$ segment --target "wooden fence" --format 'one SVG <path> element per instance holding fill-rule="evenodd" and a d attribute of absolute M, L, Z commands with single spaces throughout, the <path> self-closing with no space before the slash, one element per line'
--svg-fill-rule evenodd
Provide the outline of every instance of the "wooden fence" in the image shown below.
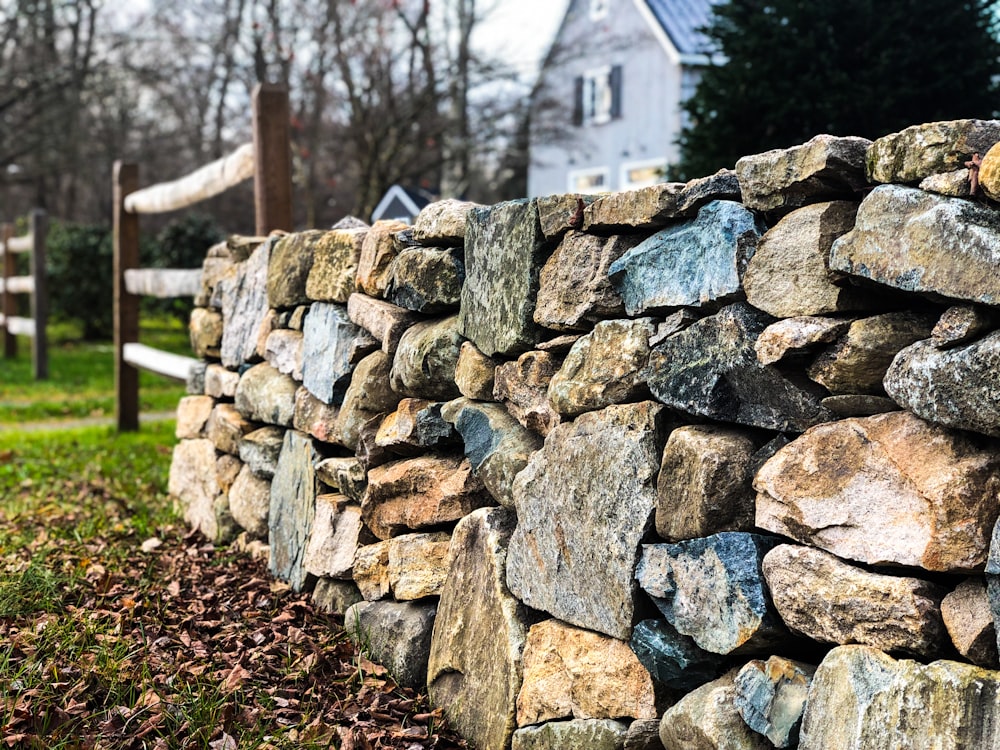
<path fill-rule="evenodd" d="M 172 182 L 158 184 L 139 190 L 139 165 L 116 162 L 114 173 L 114 311 L 116 418 L 119 431 L 135 431 L 139 425 L 139 369 L 145 369 L 179 380 L 186 380 L 197 360 L 161 351 L 139 343 L 139 296 L 175 297 L 196 296 L 201 286 L 201 270 L 141 269 L 139 259 L 139 215 L 178 210 L 218 194 L 253 176 L 254 183 L 255 233 L 262 236 L 275 229 L 292 230 L 288 92 L 285 87 L 263 84 L 254 89 L 252 114 L 253 142 L 242 146 L 229 155 Z"/>
<path fill-rule="evenodd" d="M 30 217 L 30 231 L 28 235 L 14 236 L 13 224 L 3 224 L 0 228 L 0 253 L 3 269 L 0 285 L 2 304 L 0 308 L 0 328 L 4 341 L 4 358 L 17 357 L 17 335 L 31 336 L 34 375 L 37 380 L 48 379 L 48 350 L 47 335 L 48 305 L 46 259 L 47 214 L 41 210 L 34 210 Z M 17 276 L 16 255 L 21 253 L 30 253 L 30 276 Z M 30 317 L 18 317 L 17 295 L 30 295 Z"/>

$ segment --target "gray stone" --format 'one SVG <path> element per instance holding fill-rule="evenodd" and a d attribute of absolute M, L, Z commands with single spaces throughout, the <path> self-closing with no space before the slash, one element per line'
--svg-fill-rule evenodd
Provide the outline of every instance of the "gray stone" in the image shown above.
<path fill-rule="evenodd" d="M 799 750 L 895 750 L 899 748 L 933 748 L 937 750 L 968 750 L 1000 747 L 1000 674 L 952 661 L 936 661 L 926 665 L 910 660 L 895 660 L 878 650 L 863 646 L 841 646 L 830 651 L 819 666 L 812 681 L 800 735 Z"/>
<path fill-rule="evenodd" d="M 303 336 L 301 332 L 288 329 L 275 329 L 266 338 L 264 359 L 281 373 L 289 375 L 298 381 L 302 381 L 303 355 Z"/>
<path fill-rule="evenodd" d="M 752 258 L 761 234 L 754 215 L 740 204 L 728 201 L 715 201 L 700 209 L 696 218 L 662 230 L 627 252 L 609 266 L 611 282 L 624 301 L 626 312 L 632 317 L 646 311 L 680 307 L 705 307 L 712 309 L 743 297 L 741 281 L 748 262 Z"/>
<path fill-rule="evenodd" d="M 872 191 L 861 204 L 854 229 L 833 243 L 830 258 L 830 268 L 906 291 L 928 293 L 992 305 L 1000 305 L 1000 276 L 995 272 L 1000 259 L 1000 215 L 994 209 L 962 199 L 942 197 L 912 188 L 884 184 Z"/>
<path fill-rule="evenodd" d="M 451 424 L 443 419 L 441 413 L 442 403 L 421 399 L 402 399 L 396 410 L 382 420 L 375 437 L 376 446 L 388 448 L 402 454 L 422 452 L 436 447 L 441 448 L 456 442 L 456 434 Z"/>
<path fill-rule="evenodd" d="M 787 318 L 800 316 L 821 315 L 834 312 L 869 309 L 879 301 L 871 293 L 848 285 L 844 277 L 829 271 L 830 251 L 834 241 L 853 228 L 858 207 L 856 202 L 834 201 L 806 206 L 790 213 L 764 234 L 753 257 L 749 262 L 743 281 L 747 300 L 756 307 L 774 316 Z"/>
<path fill-rule="evenodd" d="M 754 346 L 758 361 L 763 365 L 773 364 L 788 357 L 801 354 L 820 344 L 833 342 L 848 330 L 852 319 L 805 316 L 780 320 L 768 326 L 756 339 Z"/>
<path fill-rule="evenodd" d="M 577 341 L 581 338 L 582 334 L 577 333 L 566 334 L 544 341 L 538 343 L 537 348 L 539 351 L 556 353 L 563 355 L 568 352 Z"/>
<path fill-rule="evenodd" d="M 320 494 L 316 497 L 314 518 L 311 526 L 302 564 L 306 572 L 319 578 L 324 577 L 349 580 L 353 578 L 353 564 L 357 549 L 374 539 L 364 530 L 360 506 L 352 504 L 344 495 L 332 494 Z"/>
<path fill-rule="evenodd" d="M 657 482 L 656 529 L 658 535 L 670 542 L 707 536 L 722 531 L 749 531 L 753 528 L 754 512 L 753 474 L 756 468 L 754 461 L 758 441 L 743 431 L 708 425 L 680 427 L 671 432 L 665 446 Z"/>
<path fill-rule="evenodd" d="M 929 175 L 920 181 L 918 188 L 924 191 L 952 197 L 968 198 L 971 194 L 970 171 L 967 167 L 953 171 Z"/>
<path fill-rule="evenodd" d="M 755 733 L 747 726 L 738 712 L 735 703 L 735 677 L 738 672 L 734 669 L 716 680 L 700 687 L 685 696 L 665 712 L 660 722 L 660 738 L 665 750 L 770 750 L 772 745 L 763 737 Z"/>
<path fill-rule="evenodd" d="M 562 358 L 549 352 L 533 351 L 524 353 L 515 361 L 501 364 L 495 369 L 494 395 L 524 427 L 545 436 L 561 422 L 561 418 L 552 405 L 548 397 L 548 385 L 562 363 Z"/>
<path fill-rule="evenodd" d="M 369 229 L 369 224 L 363 220 L 351 215 L 347 215 L 340 219 L 330 227 L 334 230 L 365 229 Z"/>
<path fill-rule="evenodd" d="M 208 364 L 203 361 L 197 361 L 188 368 L 187 376 L 185 380 L 185 392 L 189 395 L 200 395 L 204 394 L 208 395 L 205 386 L 205 375 Z"/>
<path fill-rule="evenodd" d="M 296 390 L 295 403 L 295 410 L 293 418 L 293 428 L 310 435 L 323 442 L 330 443 L 339 443 L 339 434 L 337 428 L 340 412 L 339 407 L 329 405 L 313 396 L 305 387 L 301 387 Z"/>
<path fill-rule="evenodd" d="M 903 407 L 930 421 L 948 426 L 1000 437 L 1000 400 L 997 395 L 1000 384 L 1000 332 L 995 332 L 973 343 L 946 350 L 937 349 L 933 341 L 920 341 L 899 352 L 885 375 L 884 386 L 890 397 Z"/>
<path fill-rule="evenodd" d="M 285 429 L 274 426 L 265 426 L 244 435 L 240 441 L 238 448 L 240 458 L 254 474 L 263 479 L 271 479 L 275 472 L 284 436 Z"/>
<path fill-rule="evenodd" d="M 802 718 L 805 708 L 809 686 L 817 667 L 777 656 L 773 656 L 765 661 L 751 661 L 739 670 L 735 680 L 735 702 L 740 715 L 751 729 L 764 736 L 777 748 L 796 747 Z"/>
<path fill-rule="evenodd" d="M 217 456 L 216 465 L 216 471 L 217 479 L 221 490 L 227 497 L 243 466 L 242 462 L 236 456 L 228 454 L 222 454 Z"/>
<path fill-rule="evenodd" d="M 385 292 L 386 300 L 403 308 L 427 314 L 441 313 L 458 309 L 465 272 L 461 256 L 449 250 L 430 248 L 411 248 L 400 253 L 392 263 L 392 276 Z"/>
<path fill-rule="evenodd" d="M 194 299 L 194 304 L 199 307 L 216 306 L 211 300 L 216 294 L 217 285 L 221 279 L 234 272 L 237 259 L 233 257 L 225 243 L 219 243 L 209 248 L 202 264 L 201 289 Z M 246 256 L 240 259 L 245 260 Z"/>
<path fill-rule="evenodd" d="M 632 236 L 615 236 L 606 238 L 570 230 L 541 269 L 537 302 L 533 320 L 541 326 L 555 330 L 588 330 L 595 320 L 622 315 L 625 305 L 612 285 L 608 275 L 610 265 L 638 243 L 639 238 Z"/>
<path fill-rule="evenodd" d="M 382 298 L 391 277 L 391 265 L 398 252 L 394 238 L 395 233 L 407 228 L 407 223 L 395 220 L 381 220 L 374 223 L 364 237 L 358 262 L 355 282 L 357 290 L 375 298 Z"/>
<path fill-rule="evenodd" d="M 761 566 L 765 554 L 778 542 L 777 538 L 742 532 L 722 532 L 711 536 L 670 544 L 643 545 L 641 558 L 636 569 L 636 579 L 673 627 L 682 634 L 691 636 L 699 647 L 717 654 L 746 653 L 761 653 L 787 639 L 787 632 L 770 601 Z"/>
<path fill-rule="evenodd" d="M 515 732 L 512 739 L 511 750 L 568 750 L 572 748 L 587 748 L 587 750 L 624 750 L 627 727 L 621 722 L 609 719 L 576 719 L 568 721 L 549 722 L 540 726 L 521 728 Z"/>
<path fill-rule="evenodd" d="M 314 259 L 308 274 L 305 290 L 308 298 L 317 301 L 346 303 L 349 297 L 355 290 L 357 270 L 363 242 L 368 231 L 367 226 L 351 229 L 333 230 L 323 233 L 314 240 Z"/>
<path fill-rule="evenodd" d="M 558 194 L 537 198 L 540 228 L 546 239 L 554 241 L 560 240 L 568 231 L 582 227 L 584 209 L 599 197 L 591 194 Z"/>
<path fill-rule="evenodd" d="M 290 427 L 294 416 L 295 393 L 298 386 L 291 377 L 280 373 L 267 363 L 261 363 L 252 367 L 242 375 L 235 394 L 235 407 L 248 420 L 281 426 Z"/>
<path fill-rule="evenodd" d="M 870 141 L 856 137 L 837 137 L 829 135 L 818 135 L 804 144 L 787 149 L 778 149 L 739 159 L 735 166 L 744 204 L 749 208 L 762 211 L 797 208 L 815 202 L 850 196 L 867 186 L 865 171 L 865 157 Z"/>
<path fill-rule="evenodd" d="M 820 402 L 821 406 L 829 411 L 838 418 L 847 417 L 858 417 L 869 416 L 899 410 L 899 405 L 890 398 L 882 396 L 859 394 L 846 394 L 823 398 Z"/>
<path fill-rule="evenodd" d="M 686 183 L 677 197 L 677 211 L 680 216 L 690 216 L 696 214 L 701 207 L 715 200 L 724 200 L 742 202 L 742 196 L 736 172 L 730 169 L 721 169 L 712 175 L 693 179 Z"/>
<path fill-rule="evenodd" d="M 207 437 L 204 433 L 205 428 L 216 402 L 212 397 L 204 395 L 183 396 L 178 403 L 176 415 L 175 437 L 180 440 Z"/>
<path fill-rule="evenodd" d="M 848 564 L 821 550 L 793 545 L 778 545 L 764 559 L 764 572 L 775 606 L 786 624 L 793 630 L 819 642 L 839 644 L 858 643 L 889 651 L 902 651 L 928 658 L 939 654 L 946 639 L 940 608 L 946 589 L 916 578 L 878 574 Z"/>
<path fill-rule="evenodd" d="M 839 557 L 871 564 L 904 565 L 939 571 L 958 572 L 980 568 L 986 561 L 991 531 L 999 511 L 996 500 L 1000 487 L 1000 454 L 994 446 L 966 434 L 931 425 L 905 411 L 860 418 L 852 418 L 815 427 L 777 452 L 756 474 L 756 526 L 831 552 Z"/>
<path fill-rule="evenodd" d="M 817 356 L 807 370 L 808 377 L 826 387 L 833 395 L 856 394 L 882 395 L 883 391 L 882 382 L 886 372 L 898 352 L 916 341 L 929 337 L 934 323 L 934 315 L 910 312 L 896 312 L 860 319 L 851 323 L 845 335 Z"/>
<path fill-rule="evenodd" d="M 347 496 L 355 502 L 360 502 L 364 488 L 367 484 L 367 473 L 361 462 L 355 457 L 334 457 L 321 460 L 316 466 L 317 477 L 330 488 Z"/>
<path fill-rule="evenodd" d="M 391 591 L 388 567 L 389 541 L 384 541 L 363 546 L 358 549 L 355 556 L 353 568 L 353 578 L 360 592 L 365 600 L 370 601 L 380 600 L 388 596 Z"/>
<path fill-rule="evenodd" d="M 726 657 L 706 651 L 698 646 L 691 637 L 680 634 L 667 621 L 648 619 L 636 624 L 630 640 L 630 646 L 656 683 L 670 690 L 688 692 L 723 674 Z"/>
<path fill-rule="evenodd" d="M 956 305 L 948 308 L 939 318 L 932 331 L 931 337 L 935 346 L 940 349 L 946 349 L 968 343 L 997 328 L 1000 323 L 1000 316 L 992 309 L 971 305 Z"/>
<path fill-rule="evenodd" d="M 381 342 L 382 351 L 390 355 L 394 354 L 402 336 L 407 329 L 420 319 L 419 315 L 387 302 L 356 293 L 350 296 L 347 305 L 348 316 L 352 322 L 368 331 L 376 339 Z"/>
<path fill-rule="evenodd" d="M 690 310 L 682 309 L 670 314 L 661 322 L 656 325 L 656 332 L 650 339 L 650 347 L 655 346 L 674 334 L 683 330 L 701 318 Z"/>
<path fill-rule="evenodd" d="M 288 582 L 294 591 L 302 591 L 307 581 L 307 573 L 303 564 L 309 533 L 313 523 L 318 487 L 314 466 L 319 458 L 311 439 L 291 429 L 285 434 L 276 472 L 272 481 L 268 520 L 270 551 L 269 570 L 272 575 Z"/>
<path fill-rule="evenodd" d="M 191 348 L 197 358 L 219 358 L 223 327 L 223 317 L 220 311 L 199 307 L 192 310 L 189 319 L 189 329 Z"/>
<path fill-rule="evenodd" d="M 204 393 L 215 398 L 234 398 L 239 380 L 239 373 L 228 369 L 218 364 L 209 364 L 205 371 Z"/>
<path fill-rule="evenodd" d="M 267 283 L 269 263 L 272 247 L 277 243 L 277 237 L 258 247 L 245 262 L 236 265 L 234 272 L 219 282 L 219 290 L 224 323 L 220 351 L 222 364 L 226 367 L 235 369 L 244 364 L 259 361 L 257 353 L 257 340 L 268 312 Z"/>
<path fill-rule="evenodd" d="M 322 578 L 317 581 L 312 594 L 312 601 L 315 608 L 322 612 L 344 615 L 351 606 L 364 600 L 356 584 L 352 581 L 343 581 L 327 578 Z"/>
<path fill-rule="evenodd" d="M 316 243 L 324 232 L 314 230 L 280 236 L 274 243 L 271 250 L 267 273 L 267 302 L 269 307 L 277 309 L 293 307 L 311 302 L 306 290 L 307 279 L 313 264 Z"/>
<path fill-rule="evenodd" d="M 375 602 L 360 602 L 351 606 L 344 615 L 345 629 L 352 641 L 374 661 L 385 666 L 399 685 L 419 690 L 427 683 L 427 664 L 436 612 L 435 604 L 427 603 L 379 601 Z"/>
<path fill-rule="evenodd" d="M 580 416 L 574 423 L 557 426 L 515 479 L 513 489 L 518 525 L 511 542 L 506 575 L 511 591 L 527 605 L 549 613 L 569 623 L 622 639 L 629 638 L 635 609 L 633 576 L 639 541 L 650 528 L 655 504 L 655 480 L 664 438 L 664 409 L 652 402 L 614 406 Z"/>
<path fill-rule="evenodd" d="M 513 507 L 514 501 L 512 488 L 515 477 L 527 464 L 532 455 L 542 447 L 542 438 L 516 421 L 502 405 L 461 400 L 449 417 L 464 441 L 465 454 L 474 471 L 497 502 L 506 507 Z"/>
<path fill-rule="evenodd" d="M 219 403 L 214 406 L 205 426 L 205 436 L 211 439 L 217 450 L 233 455 L 238 455 L 240 441 L 245 434 L 252 431 L 253 427 L 232 404 Z"/>
<path fill-rule="evenodd" d="M 403 396 L 441 400 L 447 400 L 458 397 L 460 393 L 455 382 L 455 373 L 461 345 L 463 340 L 459 330 L 459 316 L 453 316 L 442 320 L 422 322 L 414 325 L 403 334 L 393 360 L 390 380 L 393 390 Z"/>
<path fill-rule="evenodd" d="M 630 723 L 626 735 L 623 750 L 664 750 L 659 737 L 659 718 L 656 719 L 640 719 Z"/>
<path fill-rule="evenodd" d="M 877 139 L 868 150 L 866 161 L 867 173 L 872 182 L 899 183 L 915 182 L 934 174 L 959 169 L 976 153 L 983 154 L 1000 139 L 1000 121 L 967 119 L 929 123 L 913 126 Z"/>
<path fill-rule="evenodd" d="M 812 425 L 828 420 L 833 416 L 819 405 L 819 386 L 792 379 L 774 367 L 760 365 L 754 349 L 756 338 L 775 320 L 743 302 L 722 309 L 718 314 L 698 321 L 654 348 L 650 356 L 649 386 L 655 398 L 670 407 L 702 417 L 781 431 L 801 431 Z"/>
<path fill-rule="evenodd" d="M 357 448 L 359 434 L 363 425 L 367 422 L 394 410 L 402 397 L 390 388 L 390 373 L 393 359 L 380 350 L 363 359 L 356 367 L 350 384 L 346 392 L 337 421 L 336 432 L 339 442 L 353 450 Z"/>
<path fill-rule="evenodd" d="M 482 353 L 472 342 L 466 341 L 461 344 L 455 374 L 455 380 L 461 394 L 465 397 L 482 401 L 492 401 L 495 381 L 496 362 Z"/>
<path fill-rule="evenodd" d="M 524 607 L 509 591 L 504 581 L 508 545 L 516 520 L 514 513 L 505 508 L 480 509 L 461 520 L 454 531 L 449 559 L 449 573 L 441 596 L 432 639 L 428 670 L 428 693 L 433 704 L 442 707 L 450 724 L 479 750 L 506 750 L 515 728 L 516 699 L 521 686 L 521 659 L 527 632 Z"/>
<path fill-rule="evenodd" d="M 422 209 L 416 218 L 413 229 L 413 237 L 416 242 L 426 246 L 449 245 L 461 245 L 466 236 L 468 215 L 479 205 L 475 203 L 451 199 L 446 199 L 429 204 Z"/>
<path fill-rule="evenodd" d="M 364 332 L 349 319 L 346 308 L 342 306 L 317 302 L 312 305 L 304 323 L 304 355 L 302 383 L 312 395 L 327 404 L 341 405 L 354 368 L 360 359 L 376 347 L 372 345 L 368 351 L 358 351 L 358 339 Z"/>
<path fill-rule="evenodd" d="M 685 183 L 659 183 L 648 187 L 612 193 L 600 197 L 584 209 L 582 229 L 587 232 L 608 233 L 619 231 L 646 229 L 663 226 L 679 215 L 678 210 L 679 195 L 685 187 Z"/>
<path fill-rule="evenodd" d="M 255 474 L 249 465 L 244 464 L 229 491 L 229 507 L 233 520 L 251 536 L 258 538 L 266 538 L 268 533 L 268 516 L 270 504 L 270 481 Z"/>
<path fill-rule="evenodd" d="M 548 385 L 547 395 L 554 408 L 562 415 L 571 416 L 603 408 L 612 404 L 638 400 L 648 396 L 645 377 L 650 351 L 649 340 L 656 330 L 651 318 L 643 318 L 635 320 L 611 320 L 598 323 L 592 332 L 582 337 L 575 343 Z"/>
<path fill-rule="evenodd" d="M 546 259 L 544 239 L 539 228 L 537 206 L 533 201 L 513 201 L 489 207 L 475 208 L 469 212 L 466 243 L 466 278 L 461 297 L 460 332 L 488 356 L 499 354 L 512 356 L 530 349 L 540 338 L 533 320 L 540 270 Z"/>

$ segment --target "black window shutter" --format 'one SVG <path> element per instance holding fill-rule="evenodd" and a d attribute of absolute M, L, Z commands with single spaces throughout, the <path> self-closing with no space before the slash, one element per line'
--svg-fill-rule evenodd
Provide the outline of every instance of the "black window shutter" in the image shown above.
<path fill-rule="evenodd" d="M 622 115 L 622 76 L 623 70 L 621 65 L 616 65 L 612 67 L 610 75 L 610 84 L 612 96 L 610 115 L 612 119 L 619 119 Z"/>
<path fill-rule="evenodd" d="M 583 116 L 584 108 L 583 104 L 584 88 L 584 78 L 579 76 L 574 79 L 574 90 L 573 113 L 572 125 L 579 126 L 583 124 Z"/>

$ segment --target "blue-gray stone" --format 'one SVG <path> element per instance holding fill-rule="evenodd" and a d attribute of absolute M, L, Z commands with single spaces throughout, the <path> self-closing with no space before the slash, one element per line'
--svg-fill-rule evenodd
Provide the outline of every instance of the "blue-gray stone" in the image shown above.
<path fill-rule="evenodd" d="M 612 283 L 621 296 L 629 315 L 639 315 L 646 311 L 680 307 L 715 307 L 742 298 L 741 279 L 762 233 L 753 214 L 740 204 L 730 201 L 713 201 L 700 209 L 695 219 L 660 231 L 627 252 L 610 266 L 609 271 Z"/>
<path fill-rule="evenodd" d="M 314 467 L 320 457 L 308 435 L 289 429 L 285 434 L 281 451 L 271 485 L 268 524 L 270 553 L 269 558 L 269 570 L 271 574 L 289 583 L 294 591 L 302 591 L 307 581 L 307 574 L 303 564 L 305 550 L 315 514 L 315 507 L 319 484 Z"/>
<path fill-rule="evenodd" d="M 624 723 L 611 719 L 572 719 L 574 720 L 550 722 L 535 726 L 525 727 L 517 730 L 512 737 L 511 750 L 570 750 L 586 748 L 588 750 L 624 750 L 628 727 Z"/>
<path fill-rule="evenodd" d="M 815 666 L 772 655 L 767 661 L 751 661 L 740 670 L 735 679 L 735 705 L 742 718 L 751 729 L 764 736 L 777 748 L 797 747 L 799 730 L 806 703 L 809 686 L 816 670 Z"/>
<path fill-rule="evenodd" d="M 813 425 L 834 419 L 833 415 L 819 403 L 826 391 L 802 377 L 794 379 L 772 365 L 761 365 L 757 358 L 753 343 L 761 333 L 775 319 L 744 302 L 739 302 L 721 309 L 717 314 L 700 320 L 656 346 L 650 354 L 648 384 L 655 398 L 669 407 L 702 417 L 781 431 L 801 432 Z"/>
<path fill-rule="evenodd" d="M 726 657 L 706 651 L 698 646 L 692 638 L 681 634 L 667 622 L 662 620 L 649 619 L 638 622 L 633 631 L 630 645 L 639 660 L 657 683 L 671 690 L 690 691 L 720 676 L 725 670 Z"/>
<path fill-rule="evenodd" d="M 428 660 L 435 617 L 437 608 L 435 603 L 375 601 L 371 602 L 359 602 L 351 606 L 344 615 L 344 628 L 351 640 L 374 661 L 386 667 L 399 685 L 423 691 L 426 685 Z"/>
<path fill-rule="evenodd" d="M 341 405 L 357 360 L 357 338 L 369 335 L 349 320 L 345 305 L 316 302 L 311 307 L 304 323 L 303 360 L 302 369 L 304 386 L 314 396 L 326 404 Z"/>
<path fill-rule="evenodd" d="M 756 653 L 769 649 L 789 635 L 771 601 L 762 570 L 763 556 L 780 541 L 777 537 L 741 532 L 723 532 L 711 536 L 670 544 L 644 545 L 636 573 L 637 580 L 669 622 L 679 632 L 692 638 L 699 647 L 717 654 Z"/>

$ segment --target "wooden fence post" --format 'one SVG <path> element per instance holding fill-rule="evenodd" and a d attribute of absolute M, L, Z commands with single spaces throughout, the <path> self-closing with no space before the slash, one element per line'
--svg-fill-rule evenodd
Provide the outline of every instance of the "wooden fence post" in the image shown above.
<path fill-rule="evenodd" d="M 45 380 L 49 377 L 47 335 L 47 325 L 49 306 L 46 265 L 46 244 L 48 221 L 46 212 L 37 208 L 31 215 L 31 228 L 33 243 L 30 260 L 32 277 L 34 282 L 34 290 L 31 296 L 31 315 L 35 324 L 35 332 L 32 342 L 32 356 L 36 380 Z"/>
<path fill-rule="evenodd" d="M 138 189 L 139 177 L 138 165 L 115 161 L 113 177 L 114 207 L 113 242 L 114 308 L 115 386 L 116 394 L 115 415 L 119 431 L 136 431 L 139 427 L 139 373 L 137 368 L 127 363 L 124 358 L 124 344 L 138 342 L 138 327 L 139 297 L 126 291 L 124 276 L 126 270 L 139 267 L 139 220 L 137 214 L 125 212 L 124 197 Z"/>
<path fill-rule="evenodd" d="M 0 226 L 0 239 L 2 239 L 4 249 L 3 258 L 3 282 L 2 305 L 0 312 L 6 318 L 2 330 L 4 342 L 4 358 L 13 358 L 17 357 L 17 337 L 7 329 L 7 323 L 11 317 L 17 314 L 16 298 L 8 288 L 8 278 L 16 274 L 15 256 L 9 249 L 8 244 L 14 232 L 12 224 L 6 223 Z"/>
<path fill-rule="evenodd" d="M 253 139 L 255 163 L 254 186 L 255 212 L 255 231 L 258 236 L 263 236 L 276 229 L 292 231 L 291 165 L 289 139 L 290 120 L 288 91 L 287 87 L 274 84 L 258 84 L 253 91 L 252 104 Z"/>

